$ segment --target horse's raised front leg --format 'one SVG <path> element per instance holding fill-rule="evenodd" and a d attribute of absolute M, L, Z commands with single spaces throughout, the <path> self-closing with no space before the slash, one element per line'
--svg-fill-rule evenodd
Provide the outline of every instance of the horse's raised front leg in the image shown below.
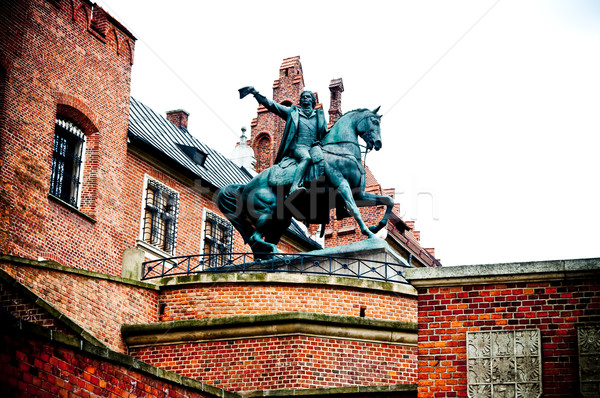
<path fill-rule="evenodd" d="M 369 227 L 369 230 L 376 233 L 386 226 L 390 215 L 394 205 L 394 202 L 392 198 L 388 196 L 377 195 L 372 193 L 364 192 L 364 191 L 359 193 L 354 197 L 357 202 L 357 206 L 361 207 L 366 206 L 374 206 L 385 205 L 386 209 L 385 213 L 383 217 L 377 225 Z"/>
<path fill-rule="evenodd" d="M 353 196 L 352 191 L 347 180 L 343 180 L 338 187 L 338 192 L 344 201 L 346 205 L 347 209 L 350 214 L 356 221 L 362 233 L 370 238 L 375 236 L 373 232 L 368 228 L 362 219 L 360 212 L 356 203 Z"/>

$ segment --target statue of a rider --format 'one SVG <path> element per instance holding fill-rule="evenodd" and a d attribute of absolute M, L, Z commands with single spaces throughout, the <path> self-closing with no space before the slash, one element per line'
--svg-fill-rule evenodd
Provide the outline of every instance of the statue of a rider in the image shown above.
<path fill-rule="evenodd" d="M 289 193 L 290 195 L 296 191 L 307 190 L 303 186 L 304 179 L 311 162 L 311 147 L 318 145 L 320 141 L 328 132 L 326 119 L 322 109 L 315 109 L 317 99 L 312 91 L 303 91 L 300 97 L 299 106 L 294 105 L 286 106 L 268 99 L 259 93 L 252 86 L 241 88 L 240 93 L 242 98 L 248 94 L 252 94 L 258 102 L 287 122 L 274 163 L 278 164 L 286 157 L 294 158 L 298 163 Z"/>

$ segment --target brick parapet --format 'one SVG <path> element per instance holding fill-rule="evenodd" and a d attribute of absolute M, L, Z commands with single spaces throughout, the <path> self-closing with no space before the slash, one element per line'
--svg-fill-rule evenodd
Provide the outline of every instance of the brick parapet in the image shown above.
<path fill-rule="evenodd" d="M 322 278 L 306 278 L 304 283 L 290 281 L 283 277 L 279 281 L 268 273 L 270 280 L 255 281 L 228 279 L 217 280 L 210 278 L 208 283 L 165 286 L 161 290 L 159 304 L 161 308 L 160 321 L 247 315 L 270 314 L 285 312 L 302 312 L 349 316 L 360 316 L 362 312 L 367 318 L 412 322 L 416 322 L 416 301 L 409 288 L 394 290 L 361 288 L 352 283 L 345 285 L 339 281 L 347 278 L 326 277 Z M 314 283 L 321 279 L 338 280 L 338 285 Z M 387 286 L 393 283 L 384 283 Z"/>
<path fill-rule="evenodd" d="M 544 396 L 549 397 L 569 396 L 579 389 L 577 329 L 583 326 L 597 326 L 600 322 L 600 260 L 596 259 L 575 260 L 420 269 L 409 270 L 406 276 L 419 290 L 418 309 L 419 331 L 418 335 L 419 397 L 444 397 L 467 396 L 467 362 L 466 333 L 476 331 L 497 331 L 535 328 L 540 330 L 542 349 L 542 373 Z"/>
<path fill-rule="evenodd" d="M 160 310 L 159 323 L 124 327 L 123 333 L 131 355 L 154 365 L 234 391 L 246 391 L 283 389 L 332 388 L 358 386 L 412 385 L 416 384 L 416 292 L 410 285 L 388 282 L 380 282 L 341 277 L 276 273 L 238 273 L 232 274 L 198 275 L 157 280 L 161 289 L 159 304 Z M 177 358 L 186 358 L 183 363 Z"/>
<path fill-rule="evenodd" d="M 120 332 L 121 325 L 127 323 L 143 323 L 156 322 L 158 314 L 158 289 L 152 285 L 107 275 L 80 270 L 45 262 L 38 262 L 31 260 L 6 259 L 4 255 L 0 261 L 2 270 L 65 315 L 97 340 L 117 351 L 126 352 L 126 347 L 122 340 Z"/>

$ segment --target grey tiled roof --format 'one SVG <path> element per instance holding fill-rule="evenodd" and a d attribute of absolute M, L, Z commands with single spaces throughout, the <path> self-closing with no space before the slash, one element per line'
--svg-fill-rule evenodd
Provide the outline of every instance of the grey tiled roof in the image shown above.
<path fill-rule="evenodd" d="M 160 114 L 131 97 L 129 121 L 129 135 L 142 140 L 190 172 L 217 188 L 221 188 L 230 184 L 245 184 L 250 181 L 251 177 L 234 163 L 221 154 L 201 142 L 186 129 L 177 127 Z M 208 156 L 202 166 L 194 162 L 178 145 L 183 145 L 196 148 Z"/>
<path fill-rule="evenodd" d="M 159 152 L 161 156 L 166 156 L 187 171 L 192 173 L 206 182 L 219 189 L 231 184 L 246 184 L 252 179 L 251 175 L 220 153 L 204 144 L 192 135 L 187 129 L 177 127 L 161 115 L 132 97 L 130 106 L 128 137 L 139 140 L 153 149 Z M 196 148 L 208 156 L 202 165 L 197 164 L 181 149 L 180 145 Z M 307 237 L 296 223 L 292 222 L 288 232 L 296 236 L 311 247 L 320 248 L 319 244 Z"/>

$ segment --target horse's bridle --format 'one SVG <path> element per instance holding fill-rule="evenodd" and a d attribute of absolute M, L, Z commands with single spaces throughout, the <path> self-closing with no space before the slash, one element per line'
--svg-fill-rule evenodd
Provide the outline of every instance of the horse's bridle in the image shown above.
<path fill-rule="evenodd" d="M 328 145 L 341 144 L 345 144 L 347 143 L 352 144 L 358 147 L 360 152 L 364 154 L 364 158 L 363 163 L 366 164 L 366 157 L 367 153 L 371 151 L 373 149 L 367 149 L 369 148 L 365 145 L 360 145 L 359 143 L 351 141 L 339 141 L 335 142 L 332 142 L 324 144 L 323 147 L 327 146 Z M 340 156 L 347 156 L 349 155 L 341 154 L 334 152 L 328 151 L 324 149 L 324 151 L 328 152 L 328 153 Z M 356 123 L 357 125 L 361 123 L 362 121 L 371 116 L 366 116 L 362 118 L 357 122 Z M 359 132 L 358 136 L 362 138 L 362 136 L 367 132 L 365 131 L 361 132 Z M 362 148 L 366 148 L 365 149 L 364 153 L 361 149 Z M 357 159 L 360 160 L 360 158 Z"/>

